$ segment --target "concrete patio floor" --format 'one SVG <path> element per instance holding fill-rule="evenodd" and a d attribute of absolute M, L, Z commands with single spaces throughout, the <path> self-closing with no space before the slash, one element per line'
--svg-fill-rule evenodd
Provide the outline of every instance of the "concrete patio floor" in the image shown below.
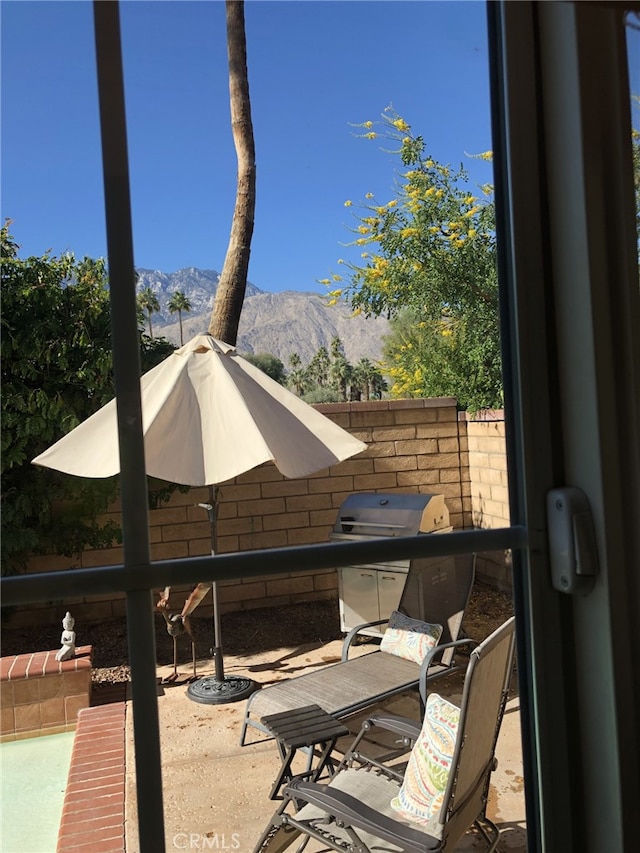
<path fill-rule="evenodd" d="M 189 666 L 181 665 L 178 683 L 164 684 L 160 681 L 171 673 L 171 667 L 158 667 L 158 680 L 166 843 L 166 851 L 227 850 L 250 853 L 278 804 L 269 799 L 270 788 L 280 766 L 279 756 L 272 740 L 240 747 L 239 741 L 245 701 L 213 706 L 194 702 L 187 695 Z M 488 814 L 503 831 L 499 850 L 523 853 L 527 850 L 519 723 L 520 719 L 518 698 L 515 692 L 508 703 L 497 748 L 498 768 L 493 774 Z M 249 656 L 224 656 L 226 675 L 245 675 L 264 685 L 340 660 L 341 641 L 327 643 L 272 650 Z M 126 853 L 139 853 L 133 746 L 132 714 L 127 712 Z M 386 710 L 418 719 L 418 695 L 409 693 L 383 703 Z M 461 678 L 453 676 L 434 685 L 434 690 L 455 702 L 461 699 Z M 470 851 L 485 849 L 471 833 L 457 849 Z M 198 677 L 214 675 L 213 661 L 199 661 Z M 346 722 L 354 734 L 369 711 Z M 370 650 L 370 645 L 356 647 L 356 654 Z M 345 749 L 351 738 L 346 738 L 338 745 Z M 309 844 L 308 851 L 320 849 Z"/>

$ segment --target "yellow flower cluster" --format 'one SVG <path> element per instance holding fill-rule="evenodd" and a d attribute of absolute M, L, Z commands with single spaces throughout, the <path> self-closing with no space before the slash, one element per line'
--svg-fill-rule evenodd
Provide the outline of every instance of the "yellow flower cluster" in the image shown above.
<path fill-rule="evenodd" d="M 388 202 L 387 205 L 388 208 L 392 208 L 396 207 L 398 203 L 397 200 L 392 200 Z"/>
<path fill-rule="evenodd" d="M 364 234 L 368 234 L 371 230 L 365 225 L 360 225 L 357 229 L 359 233 Z"/>
<path fill-rule="evenodd" d="M 344 202 L 344 206 L 347 207 L 353 206 L 352 205 L 352 201 L 350 200 L 348 200 Z"/>
<path fill-rule="evenodd" d="M 400 236 L 403 238 L 411 237 L 415 236 L 419 234 L 419 229 L 414 227 L 406 227 L 400 230 Z"/>
<path fill-rule="evenodd" d="M 371 199 L 374 197 L 373 193 L 369 192 L 365 195 L 366 200 L 367 199 Z"/>
<path fill-rule="evenodd" d="M 372 140 L 377 138 L 378 134 L 376 132 L 372 131 L 365 135 L 366 137 L 367 138 Z"/>
<path fill-rule="evenodd" d="M 397 128 L 398 130 L 402 131 L 406 131 L 409 129 L 409 125 L 403 119 L 399 117 L 399 118 L 392 122 L 393 126 Z"/>
<path fill-rule="evenodd" d="M 363 127 L 364 127 L 369 129 L 373 127 L 373 122 L 369 120 L 363 123 Z"/>

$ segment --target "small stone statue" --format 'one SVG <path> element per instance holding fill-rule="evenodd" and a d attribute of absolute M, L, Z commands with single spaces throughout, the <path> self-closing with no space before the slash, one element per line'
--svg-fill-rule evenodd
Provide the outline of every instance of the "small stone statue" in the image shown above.
<path fill-rule="evenodd" d="M 76 635 L 73 629 L 75 624 L 75 620 L 67 610 L 62 622 L 64 629 L 61 636 L 61 642 L 62 648 L 56 653 L 56 661 L 62 661 L 67 660 L 75 656 L 75 643 Z"/>

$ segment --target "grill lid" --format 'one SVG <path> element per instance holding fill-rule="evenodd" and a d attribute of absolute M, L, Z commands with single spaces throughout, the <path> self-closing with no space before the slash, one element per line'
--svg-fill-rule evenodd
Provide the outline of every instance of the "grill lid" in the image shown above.
<path fill-rule="evenodd" d="M 409 536 L 421 533 L 432 533 L 449 527 L 449 513 L 444 501 L 444 496 L 439 494 L 367 493 L 356 493 L 347 497 L 340 506 L 336 522 L 330 535 L 331 539 L 380 537 L 387 536 Z"/>

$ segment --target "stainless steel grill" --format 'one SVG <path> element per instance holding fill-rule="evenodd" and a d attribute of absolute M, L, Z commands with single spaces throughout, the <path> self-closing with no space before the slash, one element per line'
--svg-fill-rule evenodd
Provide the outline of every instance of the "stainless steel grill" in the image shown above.
<path fill-rule="evenodd" d="M 330 538 L 335 541 L 450 532 L 449 513 L 442 494 L 356 493 L 347 497 L 341 505 Z M 339 582 L 341 630 L 346 633 L 358 624 L 387 618 L 398 605 L 411 561 L 400 561 L 344 567 L 338 570 Z M 383 627 L 369 628 L 364 632 L 371 636 L 381 636 Z"/>

